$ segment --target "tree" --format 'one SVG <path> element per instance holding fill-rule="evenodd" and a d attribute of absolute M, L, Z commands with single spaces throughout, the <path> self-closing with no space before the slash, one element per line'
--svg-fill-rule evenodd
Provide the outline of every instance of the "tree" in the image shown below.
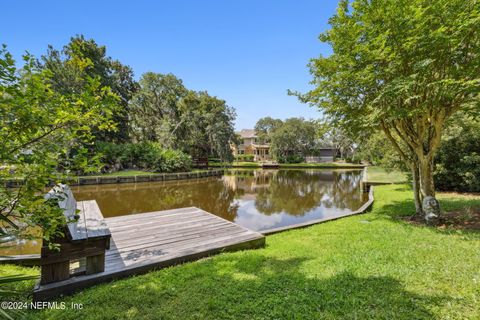
<path fill-rule="evenodd" d="M 394 170 L 406 171 L 409 169 L 405 166 L 405 162 L 400 159 L 395 149 L 386 139 L 383 133 L 379 130 L 378 130 L 363 138 L 359 141 L 358 152 L 358 157 L 362 160 L 376 166 L 380 166 L 389 171 Z"/>
<path fill-rule="evenodd" d="M 179 101 L 187 95 L 188 91 L 184 86 L 181 80 L 171 74 L 166 75 L 150 72 L 143 74 L 139 82 L 140 87 L 138 91 L 133 97 L 131 101 L 131 122 L 133 138 L 137 141 L 149 141 L 158 142 L 167 148 L 174 148 L 178 141 L 179 132 L 183 130 L 186 125 L 185 121 L 180 118 L 180 112 L 178 106 Z"/>
<path fill-rule="evenodd" d="M 44 199 L 45 188 L 49 185 L 65 181 L 75 168 L 87 171 L 94 168 L 98 160 L 87 155 L 86 146 L 93 141 L 92 129 L 106 130 L 115 128 L 111 117 L 118 106 L 118 97 L 107 87 L 103 87 L 98 78 L 87 77 L 77 92 L 64 93 L 57 91 L 52 84 L 53 76 L 51 70 L 39 68 L 36 60 L 30 55 L 24 56 L 24 66 L 18 73 L 13 58 L 4 45 L 0 52 L 0 142 L 0 178 L 2 182 L 16 176 L 23 184 L 17 189 L 6 188 L 4 182 L 0 186 L 0 217 L 1 223 L 0 236 L 28 236 L 31 227 L 40 228 L 44 239 L 49 240 L 61 234 L 60 227 L 66 224 L 65 218 L 57 206 Z M 79 59 L 71 62 L 79 70 L 86 65 L 86 60 Z"/>
<path fill-rule="evenodd" d="M 93 39 L 85 39 L 83 35 L 78 35 L 71 38 L 70 42 L 60 51 L 49 46 L 46 55 L 42 56 L 40 67 L 50 70 L 52 75 L 50 78 L 54 89 L 61 93 L 68 94 L 77 93 L 84 87 L 84 83 L 90 78 L 98 78 L 100 82 L 101 86 L 109 87 L 119 98 L 119 107 L 113 116 L 113 120 L 117 125 L 115 131 L 100 131 L 95 133 L 96 139 L 104 141 L 121 142 L 126 142 L 130 140 L 129 127 L 129 102 L 138 88 L 138 84 L 134 79 L 134 74 L 132 69 L 128 66 L 124 65 L 117 60 L 114 60 L 106 54 L 106 47 L 98 45 Z M 81 65 L 77 62 L 82 61 Z"/>
<path fill-rule="evenodd" d="M 354 157 L 356 149 L 356 143 L 348 131 L 324 121 L 319 123 L 319 135 L 322 141 L 326 145 L 330 145 L 336 150 L 340 151 L 340 158 L 345 159 L 345 157 L 350 156 Z"/>
<path fill-rule="evenodd" d="M 225 101 L 209 95 L 207 92 L 200 92 L 190 91 L 186 97 L 180 101 L 179 105 L 182 120 L 187 124 L 187 134 L 181 138 L 187 145 L 183 147 L 188 149 L 191 155 L 196 156 L 214 156 L 218 157 L 223 161 L 229 162 L 233 160 L 233 156 L 230 144 L 236 142 L 237 138 L 234 129 L 234 121 L 236 116 L 234 109 L 228 106 Z"/>
<path fill-rule="evenodd" d="M 200 103 L 200 117 L 203 118 L 203 129 L 204 133 L 207 137 L 209 143 L 210 155 L 218 156 L 223 161 L 229 162 L 233 161 L 233 156 L 230 143 L 236 140 L 236 135 L 234 129 L 234 122 L 236 115 L 234 109 L 228 106 L 225 101 L 211 96 L 206 92 L 199 92 L 198 95 Z"/>
<path fill-rule="evenodd" d="M 257 122 L 254 129 L 256 134 L 259 141 L 263 143 L 269 143 L 271 140 L 271 136 L 275 130 L 282 126 L 283 124 L 282 120 L 278 119 L 274 119 L 270 117 L 263 117 L 265 118 L 260 118 Z"/>
<path fill-rule="evenodd" d="M 281 126 L 273 131 L 269 138 L 271 141 L 271 148 L 272 152 L 277 159 L 281 159 L 290 156 L 299 156 L 303 157 L 311 153 L 315 152 L 316 142 L 318 141 L 317 136 L 318 127 L 314 121 L 309 121 L 302 118 L 289 118 L 284 121 Z"/>
<path fill-rule="evenodd" d="M 320 35 L 320 40 L 331 45 L 334 52 L 329 56 L 312 59 L 310 69 L 315 87 L 312 91 L 299 95 L 301 100 L 317 106 L 337 125 L 351 132 L 360 132 L 364 130 L 381 129 L 412 173 L 417 215 L 422 213 L 422 198 L 435 196 L 433 173 L 435 154 L 440 144 L 444 125 L 451 116 L 460 111 L 468 113 L 478 112 L 479 105 L 480 33 L 480 2 L 472 0 L 443 0 L 377 1 L 357 0 L 352 2 L 341 0 L 336 14 L 330 19 L 331 29 Z"/>
<path fill-rule="evenodd" d="M 166 75 L 153 73 L 145 73 L 140 80 L 140 89 L 134 96 L 131 102 L 131 117 L 132 131 L 136 141 L 149 141 L 158 142 L 167 148 L 181 149 L 195 157 L 203 157 L 211 155 L 219 156 L 223 161 L 230 161 L 234 158 L 229 143 L 235 140 L 234 125 L 235 113 L 234 109 L 228 106 L 225 101 L 209 95 L 207 92 L 196 92 L 185 88 L 181 80 L 171 74 Z"/>

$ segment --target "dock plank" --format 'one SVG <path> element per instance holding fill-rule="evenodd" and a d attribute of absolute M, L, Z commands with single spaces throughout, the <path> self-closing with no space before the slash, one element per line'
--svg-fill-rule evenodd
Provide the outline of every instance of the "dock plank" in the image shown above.
<path fill-rule="evenodd" d="M 137 274 L 142 274 L 152 270 L 194 260 L 221 252 L 264 247 L 265 239 L 263 235 L 243 227 L 217 216 L 195 207 L 184 208 L 107 218 L 105 221 L 111 235 L 111 245 L 105 256 L 105 271 L 100 273 L 77 276 L 63 281 L 42 285 L 37 284 L 34 293 L 34 300 L 39 301 L 47 300 L 62 294 L 69 294 L 96 284 Z"/>

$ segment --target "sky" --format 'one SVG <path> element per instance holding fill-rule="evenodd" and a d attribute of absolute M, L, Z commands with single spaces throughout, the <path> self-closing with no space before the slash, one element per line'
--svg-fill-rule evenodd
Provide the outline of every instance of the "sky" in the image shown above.
<path fill-rule="evenodd" d="M 138 80 L 144 72 L 172 73 L 181 78 L 188 89 L 205 90 L 211 94 L 227 101 L 228 105 L 234 107 L 237 114 L 235 129 L 253 128 L 259 118 L 267 116 L 283 119 L 290 117 L 319 118 L 320 114 L 316 109 L 299 102 L 297 98 L 286 94 L 288 89 L 306 92 L 311 88 L 309 84 L 311 78 L 307 66 L 309 59 L 331 53 L 331 47 L 318 41 L 318 35 L 328 28 L 328 18 L 334 15 L 337 0 L 227 0 L 125 1 L 18 1 L 3 2 L 0 23 L 0 43 L 4 43 L 18 61 L 26 50 L 36 56 L 44 54 L 49 44 L 61 49 L 75 34 L 82 34 L 87 38 L 92 38 L 99 44 L 106 46 L 108 55 L 132 67 Z"/>

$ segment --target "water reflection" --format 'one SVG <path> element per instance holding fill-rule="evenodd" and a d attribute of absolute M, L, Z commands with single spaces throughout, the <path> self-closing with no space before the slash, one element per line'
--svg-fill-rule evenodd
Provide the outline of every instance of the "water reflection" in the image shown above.
<path fill-rule="evenodd" d="M 234 221 L 253 230 L 264 230 L 347 213 L 358 209 L 366 200 L 366 196 L 362 191 L 361 185 L 362 177 L 360 171 L 321 170 L 290 170 L 260 171 L 235 172 L 230 176 L 223 177 L 228 181 L 228 185 L 236 190 L 236 202 L 239 206 L 237 217 Z"/>
<path fill-rule="evenodd" d="M 199 179 L 148 183 L 81 186 L 72 188 L 78 201 L 96 199 L 104 216 L 108 217 L 170 209 L 191 206 L 197 207 L 254 230 L 264 230 L 331 216 L 347 213 L 357 209 L 367 200 L 361 189 L 361 170 L 313 170 L 232 170 L 222 177 L 213 177 Z M 39 250 L 39 244 L 29 245 L 26 251 L 20 253 L 32 253 Z"/>

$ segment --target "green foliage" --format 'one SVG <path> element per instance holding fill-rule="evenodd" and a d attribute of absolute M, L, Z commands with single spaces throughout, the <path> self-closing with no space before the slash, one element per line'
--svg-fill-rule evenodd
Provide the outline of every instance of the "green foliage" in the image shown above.
<path fill-rule="evenodd" d="M 278 160 L 286 161 L 287 156 L 292 156 L 299 155 L 303 156 L 315 154 L 322 143 L 318 137 L 319 127 L 317 122 L 300 118 L 290 118 L 283 121 L 268 117 L 259 119 L 255 127 L 256 131 L 261 143 L 267 142 L 271 145 L 270 153 Z"/>
<path fill-rule="evenodd" d="M 160 151 L 162 161 L 156 165 L 156 172 L 173 172 L 186 171 L 190 171 L 192 163 L 191 157 L 183 152 L 176 150 L 169 149 L 165 149 Z"/>
<path fill-rule="evenodd" d="M 233 126 L 235 115 L 234 109 L 226 105 L 225 101 L 209 95 L 205 92 L 196 92 L 188 90 L 178 78 L 172 74 L 160 74 L 148 72 L 143 75 L 138 84 L 133 77 L 133 70 L 108 56 L 105 46 L 100 46 L 92 39 L 86 39 L 80 35 L 71 38 L 70 42 L 60 51 L 50 46 L 46 55 L 42 57 L 41 67 L 52 73 L 51 81 L 52 87 L 59 92 L 67 94 L 81 91 L 87 77 L 98 79 L 102 86 L 108 86 L 119 98 L 117 110 L 111 116 L 116 125 L 116 131 L 93 130 L 96 141 L 106 141 L 119 143 L 145 141 L 160 143 L 165 149 L 178 149 L 188 153 L 193 157 L 216 156 L 227 162 L 233 160 L 230 143 L 235 141 Z"/>
<path fill-rule="evenodd" d="M 24 67 L 17 72 L 14 60 L 4 46 L 0 51 L 0 142 L 0 180 L 8 179 L 14 176 L 23 178 L 23 185 L 17 189 L 7 189 L 0 183 L 0 219 L 2 223 L 0 234 L 27 236 L 27 231 L 32 227 L 40 228 L 46 240 L 61 233 L 59 226 L 64 225 L 65 219 L 58 208 L 46 202 L 43 196 L 47 185 L 62 182 L 72 173 L 72 169 L 80 169 L 87 172 L 95 169 L 98 158 L 88 156 L 87 147 L 94 139 L 92 130 L 108 130 L 114 128 L 112 116 L 117 107 L 118 97 L 107 87 L 102 86 L 99 79 L 86 76 L 78 91 L 68 93 L 58 92 L 52 84 L 52 73 L 47 69 L 39 68 L 37 61 L 29 55 L 24 55 Z M 71 62 L 78 71 L 84 68 L 84 60 L 76 60 Z"/>
<path fill-rule="evenodd" d="M 233 122 L 235 118 L 235 111 L 227 105 L 225 101 L 209 95 L 207 92 L 195 92 L 186 89 L 181 80 L 170 74 L 164 75 L 150 72 L 144 74 L 140 80 L 140 89 L 134 96 L 131 102 L 131 109 L 133 133 L 136 141 L 147 141 L 158 142 L 165 148 L 180 149 L 194 156 L 213 156 L 218 157 L 223 161 L 232 161 L 233 157 L 230 146 L 230 142 L 234 142 L 236 139 L 233 127 Z"/>
<path fill-rule="evenodd" d="M 235 161 L 239 161 L 252 162 L 254 161 L 254 155 L 252 154 L 244 154 L 242 155 L 236 155 L 235 157 Z"/>
<path fill-rule="evenodd" d="M 337 14 L 330 19 L 331 29 L 320 35 L 320 40 L 333 46 L 333 54 L 327 57 L 314 58 L 309 66 L 317 88 L 300 97 L 305 101 L 320 106 L 333 120 L 351 130 L 375 127 L 386 121 L 413 117 L 420 118 L 430 109 L 438 113 L 442 109 L 449 114 L 464 106 L 466 110 L 477 109 L 479 86 L 476 70 L 480 67 L 478 24 L 480 20 L 479 3 L 472 0 L 398 1 L 394 2 L 384 1 L 353 1 L 353 3 L 344 0 L 339 3 Z M 445 97 L 442 102 L 432 97 L 439 96 Z M 427 97 L 427 93 L 434 96 Z"/>
<path fill-rule="evenodd" d="M 47 54 L 42 57 L 41 67 L 48 70 L 51 74 L 50 80 L 53 88 L 57 91 L 64 94 L 69 94 L 83 90 L 85 81 L 89 78 L 94 78 L 99 80 L 101 86 L 108 87 L 119 97 L 118 103 L 118 107 L 112 116 L 112 118 L 116 126 L 115 130 L 96 130 L 94 128 L 96 140 L 103 140 L 119 142 L 124 142 L 130 140 L 129 133 L 129 103 L 134 93 L 138 90 L 138 85 L 134 79 L 133 70 L 128 66 L 121 64 L 118 60 L 114 60 L 106 54 L 106 47 L 98 45 L 93 39 L 85 39 L 83 35 L 78 35 L 71 38 L 69 43 L 60 51 L 49 46 Z"/>
<path fill-rule="evenodd" d="M 345 158 L 344 156 L 344 160 L 349 163 L 359 164 L 361 163 L 361 159 L 358 157 L 350 156 L 346 156 Z"/>
<path fill-rule="evenodd" d="M 452 122 L 445 132 L 445 136 L 435 158 L 436 166 L 435 165 L 434 177 L 436 185 L 440 190 L 445 190 L 465 192 L 480 192 L 480 121 L 476 121 L 465 117 L 460 117 Z"/>
<path fill-rule="evenodd" d="M 397 153 L 392 145 L 386 142 L 383 132 L 378 131 L 374 131 L 371 135 L 359 143 L 358 149 L 357 158 L 375 166 L 380 166 L 390 171 L 394 170 L 407 171 L 408 169 L 403 161 L 399 158 Z"/>
<path fill-rule="evenodd" d="M 308 121 L 301 118 L 291 118 L 284 121 L 283 125 L 275 130 L 270 137 L 271 141 L 271 152 L 278 158 L 297 154 L 304 155 L 308 155 L 315 151 L 317 139 L 317 127 L 315 121 Z"/>
<path fill-rule="evenodd" d="M 274 131 L 283 125 L 283 121 L 279 119 L 274 119 L 270 117 L 266 117 L 259 119 L 255 125 L 255 131 L 259 143 L 270 143 L 271 141 L 271 136 Z"/>
<path fill-rule="evenodd" d="M 142 169 L 157 172 L 171 172 L 190 171 L 192 163 L 190 156 L 178 150 L 164 149 L 157 143 L 150 142 L 119 144 L 103 142 L 98 142 L 96 151 L 102 155 L 102 160 L 105 165 L 103 170 L 112 172 L 127 169 Z"/>
<path fill-rule="evenodd" d="M 277 158 L 278 162 L 284 164 L 296 164 L 301 163 L 305 161 L 305 159 L 303 156 L 299 155 L 289 155 L 287 156 L 281 156 Z"/>

